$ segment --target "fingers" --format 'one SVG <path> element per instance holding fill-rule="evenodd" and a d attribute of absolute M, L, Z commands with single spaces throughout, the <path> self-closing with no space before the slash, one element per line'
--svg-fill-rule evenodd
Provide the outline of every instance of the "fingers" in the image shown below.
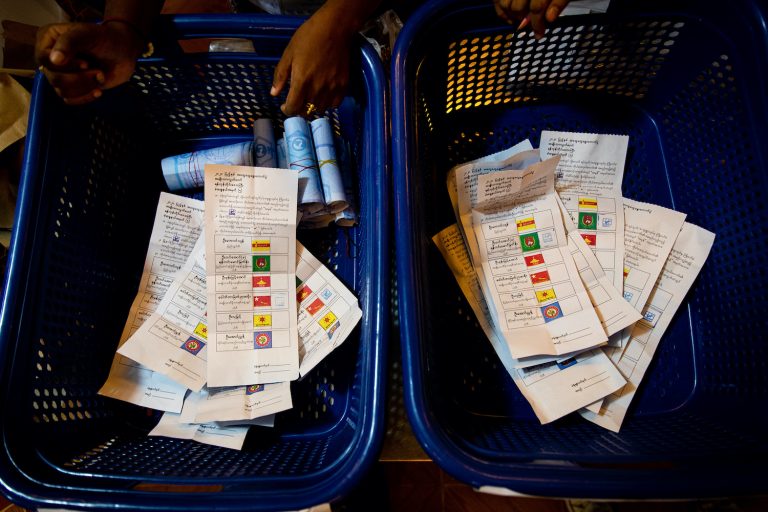
<path fill-rule="evenodd" d="M 291 83 L 285 103 L 281 105 L 281 109 L 286 116 L 293 116 L 306 114 L 306 104 L 308 100 L 306 98 L 309 96 L 305 90 L 306 82 L 298 77 L 292 76 Z"/>
<path fill-rule="evenodd" d="M 273 97 L 279 95 L 286 83 L 291 70 L 291 62 L 292 60 L 289 52 L 290 48 L 287 48 L 277 65 L 275 69 L 272 86 L 270 92 Z"/>
<path fill-rule="evenodd" d="M 512 20 L 503 6 L 503 0 L 494 0 L 494 6 L 497 16 L 507 23 L 512 23 Z"/>
<path fill-rule="evenodd" d="M 78 53 L 85 53 L 99 42 L 99 26 L 85 23 L 64 23 L 62 24 L 54 24 L 45 26 L 38 30 L 35 51 L 36 60 L 44 66 L 62 69 L 73 69 L 82 68 L 83 60 L 75 57 Z"/>
<path fill-rule="evenodd" d="M 64 99 L 67 103 L 76 104 L 81 104 L 86 97 L 90 101 L 101 96 L 102 93 L 100 89 L 105 80 L 103 72 L 97 69 L 81 71 L 59 71 L 43 68 L 43 72 L 48 80 L 54 88 L 57 94 Z"/>
<path fill-rule="evenodd" d="M 554 22 L 569 2 L 569 0 L 552 0 L 552 1 L 546 12 L 546 20 L 550 23 Z"/>
<path fill-rule="evenodd" d="M 515 24 L 521 20 L 522 21 L 516 30 L 520 30 L 529 24 L 531 27 L 537 39 L 539 39 L 544 36 L 547 23 L 554 22 L 569 2 L 569 0 L 494 0 L 494 7 L 497 14 L 500 18 L 508 23 Z"/>
<path fill-rule="evenodd" d="M 89 103 L 101 97 L 103 92 L 99 89 L 95 89 L 81 96 L 75 97 L 71 97 L 63 98 L 63 100 L 66 104 L 75 106 L 84 104 Z"/>
<path fill-rule="evenodd" d="M 545 14 L 550 0 L 530 0 L 530 21 L 531 27 L 537 39 L 543 37 L 546 29 L 546 25 Z"/>
<path fill-rule="evenodd" d="M 55 66 L 62 67 L 66 66 L 74 59 L 76 55 L 86 53 L 94 47 L 98 42 L 99 37 L 98 26 L 90 24 L 70 24 L 69 28 L 62 31 L 54 42 L 50 50 L 49 59 L 50 63 Z"/>

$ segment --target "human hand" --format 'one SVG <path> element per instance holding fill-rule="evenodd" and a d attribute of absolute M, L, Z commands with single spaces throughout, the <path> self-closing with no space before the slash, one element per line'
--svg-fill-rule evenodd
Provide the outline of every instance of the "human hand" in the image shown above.
<path fill-rule="evenodd" d="M 87 103 L 96 99 L 102 95 L 102 90 L 112 88 L 128 81 L 134 70 L 136 60 L 143 50 L 144 42 L 133 27 L 116 19 L 99 25 L 87 23 L 63 23 L 44 26 L 38 30 L 36 44 L 36 58 L 43 72 L 57 93 L 67 104 L 76 105 Z"/>
<path fill-rule="evenodd" d="M 286 101 L 280 108 L 286 116 L 309 115 L 315 110 L 321 112 L 330 107 L 338 106 L 345 96 L 349 80 L 351 45 L 355 32 L 334 25 L 334 21 L 321 9 L 299 27 L 286 48 L 276 68 L 271 92 L 272 96 L 278 96 L 290 77 L 290 87 Z"/>
<path fill-rule="evenodd" d="M 528 19 L 537 39 L 543 37 L 546 29 L 546 23 L 553 23 L 571 0 L 494 0 L 494 5 L 496 12 L 500 18 L 511 24 L 520 24 L 521 28 L 526 24 L 525 20 Z"/>

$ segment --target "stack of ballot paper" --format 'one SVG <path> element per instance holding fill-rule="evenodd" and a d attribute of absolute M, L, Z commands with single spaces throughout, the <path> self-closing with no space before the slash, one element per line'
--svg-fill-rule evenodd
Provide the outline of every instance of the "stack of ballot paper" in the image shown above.
<path fill-rule="evenodd" d="M 357 221 L 354 202 L 354 188 L 352 174 L 351 151 L 347 142 L 335 134 L 330 120 L 326 117 L 320 117 L 308 123 L 303 117 L 291 117 L 284 121 L 284 137 L 276 140 L 272 123 L 269 119 L 255 119 L 253 140 L 164 158 L 161 163 L 164 178 L 171 191 L 191 189 L 204 186 L 204 166 L 212 164 L 255 166 L 265 168 L 291 169 L 298 171 L 298 207 L 302 213 L 301 226 L 309 228 L 321 228 L 333 223 L 347 227 L 355 225 Z"/>
<path fill-rule="evenodd" d="M 543 424 L 575 411 L 588 420 L 617 432 L 664 332 L 706 260 L 715 235 L 686 221 L 684 213 L 622 197 L 621 187 L 628 142 L 627 136 L 543 131 L 539 150 L 526 141 L 498 153 L 454 167 L 448 174 L 447 186 L 458 222 L 435 235 L 433 241 L 443 255 L 504 366 Z"/>
<path fill-rule="evenodd" d="M 273 427 L 275 414 L 292 407 L 290 382 L 303 377 L 348 337 L 363 316 L 356 297 L 316 258 L 296 240 L 297 206 L 300 173 L 290 169 L 220 165 L 205 165 L 205 202 L 165 193 L 161 194 L 138 292 L 129 313 L 109 375 L 99 394 L 166 412 L 150 435 L 175 437 L 240 450 L 250 425 Z"/>

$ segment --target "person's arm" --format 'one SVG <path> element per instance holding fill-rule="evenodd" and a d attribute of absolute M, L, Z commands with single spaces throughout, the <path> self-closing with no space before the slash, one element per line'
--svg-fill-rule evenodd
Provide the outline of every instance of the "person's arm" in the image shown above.
<path fill-rule="evenodd" d="M 291 39 L 276 68 L 271 93 L 274 97 L 280 93 L 290 78 L 290 87 L 285 103 L 280 107 L 286 115 L 310 114 L 309 110 L 323 111 L 330 107 L 337 106 L 343 99 L 347 91 L 352 43 L 356 34 L 381 4 L 383 0 L 329 0 L 299 28 Z"/>
<path fill-rule="evenodd" d="M 526 18 L 530 20 L 530 24 L 537 38 L 543 37 L 546 29 L 546 24 L 554 22 L 569 2 L 569 0 L 494 0 L 494 6 L 497 13 L 501 18 L 509 23 L 516 24 L 523 22 Z"/>
<path fill-rule="evenodd" d="M 133 73 L 136 60 L 146 48 L 149 30 L 153 20 L 162 7 L 162 0 L 106 0 L 104 20 L 101 24 L 83 23 L 61 23 L 44 26 L 38 31 L 36 45 L 36 57 L 44 74 L 67 104 L 83 104 L 100 97 L 103 89 L 108 89 L 126 82 Z"/>

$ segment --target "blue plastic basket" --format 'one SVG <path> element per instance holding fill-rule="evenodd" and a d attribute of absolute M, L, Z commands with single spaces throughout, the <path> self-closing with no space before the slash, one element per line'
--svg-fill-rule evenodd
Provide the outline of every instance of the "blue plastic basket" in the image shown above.
<path fill-rule="evenodd" d="M 393 157 L 400 315 L 407 410 L 416 435 L 429 455 L 451 475 L 476 487 L 538 495 L 602 498 L 662 498 L 718 496 L 768 491 L 767 473 L 768 325 L 764 309 L 768 287 L 766 230 L 768 107 L 766 3 L 730 2 L 613 1 L 608 14 L 560 18 L 540 41 L 498 21 L 489 2 L 453 1 L 431 1 L 409 21 L 401 34 L 393 56 Z M 498 151 L 528 137 L 536 148 L 544 129 L 628 134 L 630 143 L 624 182 L 624 195 L 686 212 L 689 221 L 718 233 L 715 246 L 699 278 L 667 332 L 619 434 L 614 434 L 572 415 L 547 426 L 540 425 L 485 338 L 431 237 L 455 221 L 445 184 L 446 173 L 453 165 Z"/>
<path fill-rule="evenodd" d="M 90 107 L 69 108 L 56 98 L 46 81 L 37 76 L 0 326 L 0 409 L 2 413 L 1 489 L 12 500 L 27 507 L 52 506 L 170 510 L 290 510 L 334 500 L 350 491 L 378 455 L 383 431 L 383 400 L 388 323 L 388 172 L 384 74 L 376 53 L 366 44 L 356 54 L 350 94 L 333 118 L 336 126 L 351 144 L 357 165 L 360 222 L 357 227 L 300 232 L 298 237 L 358 295 L 364 318 L 350 338 L 304 379 L 292 385 L 294 410 L 278 415 L 275 429 L 251 428 L 243 452 L 146 435 L 159 418 L 151 411 L 96 395 L 106 377 L 121 329 L 136 291 L 162 181 L 160 158 L 180 152 L 250 139 L 253 117 L 267 117 L 282 125 L 281 100 L 268 96 L 275 64 L 301 19 L 218 15 L 163 19 L 153 58 L 141 61 L 131 85 L 112 91 Z M 253 39 L 258 53 L 186 54 L 179 49 L 177 39 L 225 36 Z"/>

